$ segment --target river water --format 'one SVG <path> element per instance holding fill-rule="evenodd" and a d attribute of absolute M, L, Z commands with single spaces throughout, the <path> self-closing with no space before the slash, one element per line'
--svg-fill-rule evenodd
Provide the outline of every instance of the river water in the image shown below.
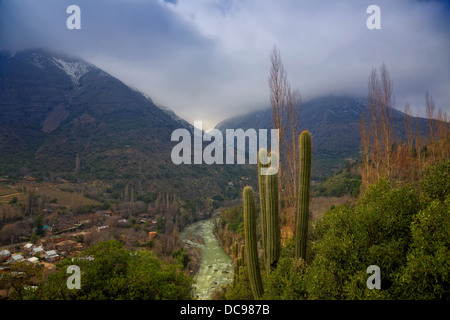
<path fill-rule="evenodd" d="M 210 219 L 197 222 L 185 228 L 180 234 L 180 238 L 186 246 L 193 246 L 201 248 L 202 260 L 200 268 L 194 278 L 194 296 L 197 296 L 199 300 L 206 300 L 211 299 L 212 295 L 216 289 L 226 285 L 232 282 L 233 274 L 233 264 L 231 259 L 225 252 L 219 243 L 213 232 L 217 217 Z M 188 234 L 200 236 L 203 240 L 203 244 L 186 238 Z M 196 237 L 187 237 L 194 240 Z"/>

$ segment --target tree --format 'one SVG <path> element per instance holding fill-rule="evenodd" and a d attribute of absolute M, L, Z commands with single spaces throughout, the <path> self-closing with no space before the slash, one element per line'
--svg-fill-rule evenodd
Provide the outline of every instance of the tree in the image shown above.
<path fill-rule="evenodd" d="M 35 284 L 35 279 L 42 277 L 43 274 L 41 265 L 37 264 L 28 263 L 24 261 L 20 261 L 10 265 L 10 271 L 4 272 L 0 278 L 0 288 L 6 290 L 8 295 L 9 299 L 20 300 L 24 299 L 33 290 L 30 286 Z"/>
<path fill-rule="evenodd" d="M 173 252 L 173 258 L 177 261 L 185 268 L 187 267 L 190 261 L 190 259 L 187 251 L 183 248 L 179 248 L 179 249 Z"/>
<path fill-rule="evenodd" d="M 435 117 L 435 109 L 436 109 L 434 101 L 432 95 L 429 94 L 429 92 L 426 92 L 426 96 L 425 98 L 426 102 L 425 106 L 426 116 L 428 120 L 429 126 L 429 132 L 428 141 L 430 149 L 430 152 L 434 160 L 435 158 L 435 147 L 434 143 L 436 140 Z"/>
<path fill-rule="evenodd" d="M 274 128 L 279 130 L 278 174 L 279 184 L 279 199 L 281 199 L 281 190 L 284 189 L 285 198 L 287 206 L 291 206 L 295 207 L 297 194 L 296 189 L 298 177 L 296 167 L 298 160 L 299 152 L 296 146 L 298 134 L 300 130 L 300 124 L 299 120 L 301 103 L 301 95 L 299 90 L 292 90 L 279 51 L 275 45 L 270 56 L 271 66 L 269 77 L 270 98 L 272 109 L 272 116 Z"/>
<path fill-rule="evenodd" d="M 13 244 L 15 239 L 16 238 L 21 234 L 21 230 L 18 228 L 16 223 L 11 223 L 3 226 L 3 227 L 0 231 L 0 238 L 3 243 L 8 243 Z"/>
<path fill-rule="evenodd" d="M 315 228 L 313 249 L 315 255 L 305 280 L 309 299 L 448 299 L 450 257 L 448 250 L 450 235 L 450 207 L 448 186 L 450 182 L 450 160 L 442 163 L 428 167 L 421 181 L 417 183 L 405 184 L 399 187 L 393 187 L 387 178 L 381 179 L 378 183 L 371 185 L 361 198 L 353 204 L 342 205 L 326 212 Z M 369 290 L 366 285 L 367 276 L 365 272 L 367 267 L 374 264 L 382 269 L 381 290 Z"/>
<path fill-rule="evenodd" d="M 43 227 L 44 227 L 43 223 L 43 219 L 42 214 L 40 214 L 36 216 L 34 221 L 35 233 L 38 235 L 40 235 L 44 233 L 44 231 Z"/>
<path fill-rule="evenodd" d="M 391 173 L 392 144 L 393 140 L 391 129 L 391 108 L 393 104 L 393 100 L 392 96 L 393 90 L 393 85 L 388 71 L 384 62 L 379 69 L 380 77 L 376 68 L 372 68 L 371 72 L 368 79 L 368 108 L 370 120 L 362 116 L 360 120 L 361 150 L 363 158 L 362 165 L 363 186 L 366 187 L 386 176 L 389 177 Z M 361 113 L 363 116 L 365 112 L 362 106 Z"/>

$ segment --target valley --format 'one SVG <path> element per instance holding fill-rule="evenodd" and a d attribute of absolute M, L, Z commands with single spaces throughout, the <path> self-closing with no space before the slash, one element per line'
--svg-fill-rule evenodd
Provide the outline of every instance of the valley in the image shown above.
<path fill-rule="evenodd" d="M 170 109 L 157 106 L 150 98 L 84 60 L 42 50 L 29 50 L 15 53 L 0 52 L 0 245 L 2 298 L 19 299 L 54 298 L 68 263 L 78 261 L 91 277 L 84 291 L 60 291 L 72 299 L 166 297 L 189 299 L 254 299 L 249 283 L 256 269 L 248 266 L 249 253 L 245 248 L 243 189 L 255 190 L 258 228 L 252 235 L 259 246 L 253 246 L 253 262 L 264 259 L 268 251 L 262 249 L 267 229 L 260 229 L 265 210 L 263 200 L 275 195 L 264 187 L 256 159 L 256 152 L 262 145 L 259 133 L 272 129 L 272 111 L 267 108 L 222 121 L 208 134 L 179 117 Z M 411 206 L 410 212 L 419 215 L 420 208 L 436 206 L 443 212 L 442 190 L 448 146 L 447 122 L 437 122 L 436 126 L 444 130 L 424 144 L 429 119 L 422 119 L 391 109 L 392 133 L 397 139 L 388 151 L 390 162 L 384 167 L 382 149 L 372 151 L 372 161 L 361 161 L 360 116 L 370 116 L 367 98 L 328 95 L 302 103 L 299 132 L 294 132 L 295 138 L 305 129 L 312 140 L 311 176 L 304 180 L 308 190 L 303 203 L 288 204 L 286 190 L 281 186 L 276 192 L 282 212 L 273 219 L 279 226 L 273 227 L 282 251 L 278 270 L 266 265 L 261 269 L 269 272 L 263 276 L 267 299 L 321 297 L 326 289 L 316 283 L 319 275 L 325 274 L 323 261 L 333 260 L 336 254 L 331 250 L 342 240 L 332 232 L 349 232 L 346 253 L 362 254 L 353 241 L 353 232 L 359 236 L 363 246 L 373 246 L 372 259 L 386 247 L 378 247 L 378 241 L 386 241 L 404 261 L 408 247 L 400 248 L 390 235 L 377 239 L 385 231 L 371 215 L 378 206 L 394 217 L 380 222 L 393 229 L 396 237 L 403 236 L 413 223 L 411 216 L 397 222 L 398 209 L 388 206 L 397 204 L 396 188 L 401 188 L 401 199 Z M 299 208 L 307 208 L 304 222 L 312 231 L 304 234 L 305 257 L 292 259 Z M 331 292 L 337 297 L 360 294 L 361 271 L 351 269 L 353 265 L 346 268 L 351 284 L 342 292 Z M 407 122 L 413 122 L 417 131 L 414 148 L 401 142 L 412 138 Z M 133 287 L 149 269 L 155 272 L 144 281 L 152 290 Z M 300 193 L 299 170 L 296 163 L 293 172 L 296 201 Z M 104 274 L 109 290 L 97 286 L 96 278 L 99 273 Z M 380 178 L 384 169 L 392 180 L 391 184 Z M 394 274 L 400 272 L 388 263 L 383 262 Z M 102 263 L 88 263 L 95 255 Z M 222 137 L 234 133 L 224 145 Z M 115 270 L 118 260 L 124 269 Z M 347 224 L 339 225 L 341 219 L 349 219 Z M 278 287 L 278 281 L 287 281 L 283 287 Z M 312 265 L 312 278 L 306 278 Z M 323 283 L 334 283 L 329 276 Z M 156 284 L 158 278 L 170 279 Z M 420 192 L 430 195 L 419 199 Z M 324 244 L 330 240 L 330 252 Z M 229 154 L 238 156 L 229 161 Z M 424 169 L 437 165 L 429 172 Z M 105 272 L 103 264 L 111 267 Z M 353 231 L 353 223 L 360 228 Z M 362 214 L 351 215 L 356 210 Z"/>

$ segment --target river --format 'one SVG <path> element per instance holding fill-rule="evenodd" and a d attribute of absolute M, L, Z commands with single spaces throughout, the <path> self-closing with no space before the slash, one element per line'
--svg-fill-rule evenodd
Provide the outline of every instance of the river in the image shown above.
<path fill-rule="evenodd" d="M 185 228 L 180 234 L 180 238 L 186 246 L 193 246 L 201 248 L 202 260 L 201 265 L 198 271 L 194 277 L 194 296 L 197 296 L 199 300 L 206 300 L 211 299 L 212 295 L 216 289 L 226 285 L 232 282 L 233 274 L 233 263 L 231 259 L 225 252 L 219 243 L 213 232 L 217 217 L 212 219 L 199 221 Z M 188 234 L 200 236 L 203 240 L 201 243 L 187 239 Z M 191 239 L 195 239 L 195 237 L 188 237 Z"/>

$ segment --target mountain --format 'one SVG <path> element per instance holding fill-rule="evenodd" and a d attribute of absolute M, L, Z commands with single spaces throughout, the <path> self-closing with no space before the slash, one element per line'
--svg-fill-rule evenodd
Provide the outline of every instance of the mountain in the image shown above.
<path fill-rule="evenodd" d="M 74 181 L 103 180 L 122 187 L 125 183 L 132 183 L 143 192 L 173 192 L 192 198 L 210 196 L 223 191 L 229 180 L 243 174 L 238 166 L 176 165 L 171 161 L 171 150 L 178 142 L 171 142 L 171 134 L 176 129 L 185 129 L 192 133 L 193 127 L 170 110 L 156 106 L 149 97 L 135 90 L 93 65 L 81 59 L 42 50 L 30 50 L 14 53 L 0 51 L 0 175 L 19 176 L 32 175 L 39 179 L 52 180 L 59 177 Z"/>
<path fill-rule="evenodd" d="M 299 119 L 301 130 L 307 130 L 311 132 L 313 148 L 312 180 L 321 180 L 334 174 L 344 168 L 349 159 L 359 159 L 360 136 L 359 131 L 360 111 L 362 105 L 369 106 L 365 98 L 346 96 L 336 96 L 330 95 L 311 100 L 302 104 Z M 223 132 L 227 129 L 241 128 L 245 130 L 250 128 L 259 129 L 268 129 L 273 128 L 271 107 L 266 109 L 251 112 L 242 116 L 234 117 L 221 122 L 215 127 Z M 391 107 L 391 125 L 393 135 L 401 140 L 405 139 L 404 116 L 405 114 Z M 415 118 L 424 132 L 427 125 L 427 119 Z"/>

